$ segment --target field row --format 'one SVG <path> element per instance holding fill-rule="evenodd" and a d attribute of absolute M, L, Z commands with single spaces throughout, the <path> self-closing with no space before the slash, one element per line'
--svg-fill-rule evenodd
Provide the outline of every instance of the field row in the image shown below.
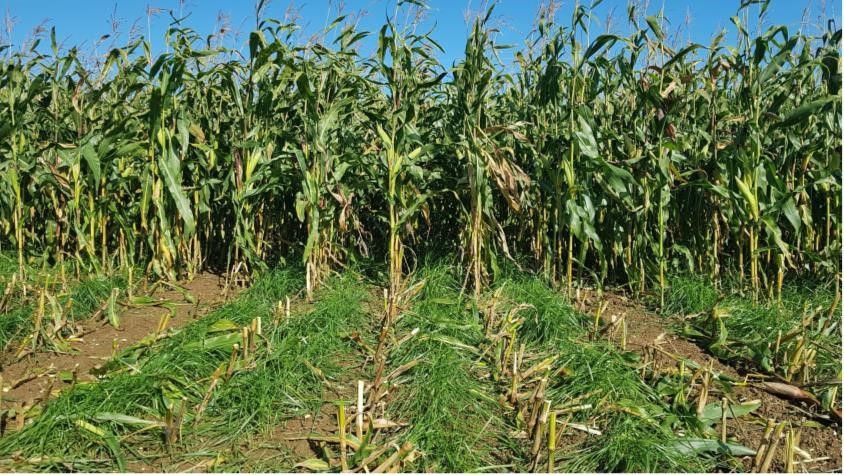
<path fill-rule="evenodd" d="M 8 48 L 0 62 L 0 247 L 14 252 L 21 267 L 41 259 L 99 271 L 136 266 L 173 282 L 211 268 L 248 273 L 276 265 L 280 257 L 302 259 L 309 294 L 335 269 L 374 256 L 389 257 L 391 277 L 422 264 L 417 256 L 458 254 L 477 296 L 511 259 L 567 290 L 580 281 L 626 285 L 631 291 L 666 290 L 668 274 L 689 272 L 719 278 L 738 275 L 756 292 L 778 294 L 783 277 L 840 274 L 841 236 L 841 31 L 833 20 L 821 28 L 752 27 L 768 6 L 768 1 L 744 1 L 708 44 L 676 42 L 667 32 L 671 22 L 664 14 L 631 4 L 625 26 L 596 32 L 596 13 L 587 5 L 572 7 L 570 19 L 557 18 L 555 2 L 541 4 L 535 26 L 519 48 L 497 44 L 495 8 L 473 16 L 463 56 L 443 65 L 434 32 L 419 25 L 428 11 L 425 0 L 399 2 L 379 30 L 361 31 L 351 15 L 339 17 L 318 34 L 304 39 L 295 24 L 265 17 L 267 2 L 256 2 L 255 26 L 241 52 L 228 48 L 216 34 L 207 38 L 174 19 L 163 40 L 140 37 L 126 44 L 112 43 L 106 55 L 85 58 L 78 48 L 59 44 L 57 31 L 41 31 L 23 48 Z"/>
<path fill-rule="evenodd" d="M 669 309 L 686 319 L 663 319 L 620 297 L 585 291 L 570 301 L 537 278 L 519 274 L 500 280 L 477 301 L 462 294 L 457 269 L 439 265 L 422 268 L 400 299 L 396 320 L 385 328 L 388 301 L 371 278 L 351 271 L 332 278 L 310 304 L 301 290 L 302 274 L 287 269 L 267 272 L 239 296 L 180 328 L 161 329 L 116 353 L 96 369 L 96 381 L 79 376 L 26 410 L 11 397 L 3 401 L 4 434 L 0 446 L 6 470 L 201 470 L 556 471 L 675 471 L 823 469 L 841 467 L 835 448 L 818 442 L 840 440 L 840 434 L 828 424 L 840 424 L 839 374 L 829 362 L 840 360 L 838 297 L 821 289 L 809 294 L 788 288 L 782 302 L 750 304 L 736 294 L 724 299 L 702 280 L 676 277 L 667 298 Z M 765 346 L 760 341 L 773 333 L 764 319 L 741 320 L 741 312 L 774 312 L 783 336 Z M 685 320 L 691 328 L 716 329 L 723 333 L 695 333 L 699 347 L 664 330 L 673 321 L 681 334 Z M 801 323 L 819 312 L 837 317 L 821 328 Z M 701 348 L 719 357 L 714 362 Z M 803 351 L 795 346 L 804 335 Z"/>

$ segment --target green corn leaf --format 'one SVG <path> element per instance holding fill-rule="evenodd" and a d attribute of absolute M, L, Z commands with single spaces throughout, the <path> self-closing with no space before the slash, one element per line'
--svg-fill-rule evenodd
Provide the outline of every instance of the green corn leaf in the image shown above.
<path fill-rule="evenodd" d="M 103 422 L 111 422 L 130 426 L 149 427 L 162 427 L 166 425 L 159 421 L 155 421 L 117 413 L 107 412 L 102 412 L 94 415 L 94 419 Z"/>
<path fill-rule="evenodd" d="M 581 64 L 590 58 L 599 51 L 606 46 L 609 47 L 618 40 L 620 39 L 618 36 L 609 34 L 604 34 L 598 36 L 590 45 L 586 50 L 584 54 L 582 59 Z"/>
<path fill-rule="evenodd" d="M 738 418 L 748 414 L 756 410 L 761 406 L 761 402 L 757 400 L 728 405 L 726 418 Z M 698 418 L 706 425 L 712 425 L 722 419 L 722 404 L 719 402 L 715 402 L 706 405 Z"/>
<path fill-rule="evenodd" d="M 759 208 L 758 203 L 755 197 L 748 186 L 741 177 L 736 176 L 735 179 L 736 184 L 745 200 L 749 208 L 749 213 L 754 220 L 757 220 L 759 217 Z"/>
<path fill-rule="evenodd" d="M 179 160 L 167 141 L 168 145 L 161 155 L 159 155 L 158 165 L 168 191 L 176 206 L 184 222 L 184 229 L 185 235 L 189 236 L 193 234 L 195 227 L 195 222 L 193 214 L 191 210 L 190 202 L 185 194 L 181 184 L 181 165 Z"/>
<path fill-rule="evenodd" d="M 100 159 L 92 145 L 87 144 L 81 148 L 81 154 L 90 170 L 93 178 L 92 182 L 97 186 L 100 182 L 101 172 Z"/>
<path fill-rule="evenodd" d="M 769 215 L 762 218 L 768 236 L 779 249 L 790 265 L 792 265 L 791 258 L 791 253 L 788 244 L 783 240 L 781 231 L 779 227 Z"/>
<path fill-rule="evenodd" d="M 230 320 L 226 319 L 221 319 L 212 324 L 208 329 L 208 333 L 231 332 L 240 330 L 240 326 L 234 322 Z"/>
<path fill-rule="evenodd" d="M 119 314 L 117 310 L 117 298 L 121 290 L 115 287 L 111 292 L 106 304 L 106 312 L 107 318 L 110 324 L 115 328 L 119 328 L 120 323 L 120 319 Z"/>
<path fill-rule="evenodd" d="M 101 443 L 106 446 L 117 464 L 120 471 L 126 471 L 125 460 L 119 446 L 119 442 L 113 434 L 107 430 L 94 425 L 82 419 L 76 419 L 74 424 L 88 434 L 96 438 Z"/>
<path fill-rule="evenodd" d="M 799 212 L 797 208 L 793 197 L 789 197 L 781 204 L 781 210 L 783 214 L 792 226 L 795 232 L 799 233 L 801 229 L 802 223 Z"/>
<path fill-rule="evenodd" d="M 323 460 L 319 459 L 308 459 L 294 465 L 294 468 L 303 468 L 315 472 L 325 472 L 330 470 L 329 464 Z"/>
<path fill-rule="evenodd" d="M 651 30 L 656 36 L 659 40 L 663 40 L 665 37 L 662 29 L 659 23 L 659 19 L 654 16 L 646 16 L 646 22 Z"/>
<path fill-rule="evenodd" d="M 597 144 L 591 127 L 584 117 L 579 115 L 578 118 L 579 129 L 574 133 L 578 140 L 579 147 L 582 154 L 589 158 L 595 159 L 599 157 Z"/>
<path fill-rule="evenodd" d="M 785 116 L 779 124 L 779 127 L 788 127 L 802 123 L 831 103 L 837 100 L 837 96 L 828 96 L 823 98 L 804 104 L 794 109 Z"/>

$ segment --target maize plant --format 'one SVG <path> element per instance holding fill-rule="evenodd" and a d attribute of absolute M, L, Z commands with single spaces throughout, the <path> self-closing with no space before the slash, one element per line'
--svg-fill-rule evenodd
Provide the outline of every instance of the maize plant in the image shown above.
<path fill-rule="evenodd" d="M 421 132 L 425 126 L 425 119 L 433 117 L 428 106 L 433 103 L 430 93 L 445 75 L 438 72 L 438 63 L 432 58 L 437 45 L 424 35 L 416 35 L 407 27 L 397 28 L 394 17 L 380 30 L 375 60 L 370 63 L 374 87 L 383 88 L 385 96 L 379 107 L 374 110 L 372 121 L 376 124 L 377 138 L 372 148 L 377 151 L 378 170 L 376 182 L 385 193 L 387 212 L 388 240 L 389 286 L 386 290 L 386 307 L 375 355 L 377 361 L 373 387 L 380 391 L 387 357 L 386 346 L 404 296 L 405 240 L 413 238 L 419 213 L 428 211 L 428 193 L 425 189 L 425 179 L 431 177 L 431 171 L 426 169 L 430 158 L 431 147 L 427 145 Z"/>
<path fill-rule="evenodd" d="M 493 10 L 491 6 L 484 17 L 476 20 L 466 44 L 464 61 L 454 68 L 454 80 L 449 89 L 453 103 L 451 139 L 456 158 L 464 164 L 464 175 L 458 182 L 469 189 L 461 198 L 466 223 L 462 235 L 463 251 L 466 255 L 467 279 L 471 279 L 475 297 L 479 295 L 488 278 L 490 269 L 498 267 L 494 240 L 497 236 L 498 247 L 506 256 L 510 257 L 506 235 L 498 219 L 494 194 L 497 188 L 506 203 L 506 210 L 519 211 L 521 206 L 520 186 L 530 180 L 513 160 L 513 142 L 525 137 L 519 130 L 521 124 L 498 123 L 492 105 L 495 100 L 494 93 L 504 79 L 489 56 L 487 50 L 494 48 L 487 23 Z"/>
<path fill-rule="evenodd" d="M 403 285 L 403 274 L 405 266 L 404 241 L 412 236 L 418 213 L 427 209 L 428 192 L 425 188 L 425 180 L 430 178 L 431 171 L 426 169 L 426 164 L 430 159 L 430 145 L 426 144 L 424 135 L 425 119 L 431 119 L 430 105 L 434 102 L 431 93 L 445 75 L 438 71 L 439 65 L 433 56 L 437 47 L 427 36 L 412 34 L 398 28 L 393 22 L 389 21 L 380 32 L 378 40 L 377 60 L 372 63 L 373 74 L 377 79 L 376 86 L 382 86 L 385 91 L 383 109 L 375 111 L 381 117 L 374 117 L 379 142 L 377 147 L 380 151 L 379 161 L 385 172 L 386 180 L 381 181 L 386 191 L 387 210 L 390 287 L 390 314 L 394 314 L 396 304 L 395 300 Z"/>
<path fill-rule="evenodd" d="M 341 17 L 305 42 L 293 24 L 262 17 L 264 2 L 259 2 L 246 53 L 226 48 L 222 31 L 207 39 L 174 18 L 160 53 L 153 54 L 152 38 L 139 38 L 91 57 L 57 44 L 55 31 L 37 33 L 24 47 L 4 44 L 0 61 L 0 250 L 15 255 L 21 274 L 35 260 L 72 261 L 78 270 L 106 271 L 139 265 L 168 280 L 188 277 L 205 268 L 258 272 L 281 258 L 302 259 L 310 295 L 334 268 L 381 255 L 389 271 L 389 293 L 394 304 L 407 275 L 426 254 L 458 254 L 464 266 L 467 286 L 477 297 L 508 258 L 568 291 L 582 282 L 623 285 L 636 292 L 665 291 L 667 274 L 690 271 L 719 279 L 737 274 L 756 295 L 778 295 L 785 280 L 802 275 L 836 276 L 841 270 L 841 31 L 833 21 L 816 33 L 776 25 L 753 32 L 750 19 L 766 15 L 768 1 L 742 1 L 730 25 L 707 45 L 678 42 L 666 33 L 670 19 L 632 4 L 627 11 L 628 28 L 594 34 L 594 6 L 575 4 L 570 21 L 558 22 L 553 8 L 544 8 L 524 47 L 499 56 L 492 8 L 473 21 L 463 55 L 452 65 L 441 65 L 435 31 L 418 34 L 424 1 L 400 2 L 377 34 L 358 30 L 351 17 Z"/>

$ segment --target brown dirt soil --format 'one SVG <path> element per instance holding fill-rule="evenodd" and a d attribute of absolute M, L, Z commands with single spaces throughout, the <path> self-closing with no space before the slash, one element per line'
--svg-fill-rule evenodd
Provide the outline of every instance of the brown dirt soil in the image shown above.
<path fill-rule="evenodd" d="M 354 405 L 349 403 L 355 399 L 355 389 L 353 384 L 342 384 L 327 382 L 322 395 L 322 404 L 317 414 L 307 413 L 282 420 L 278 426 L 269 428 L 242 440 L 237 441 L 235 445 L 227 447 L 220 446 L 211 448 L 210 452 L 193 448 L 189 451 L 196 453 L 206 452 L 203 457 L 194 459 L 190 457 L 175 463 L 169 462 L 165 458 L 136 463 L 131 470 L 146 472 L 206 472 L 210 470 L 228 472 L 234 471 L 259 473 L 266 472 L 289 471 L 298 463 L 311 459 L 324 459 L 323 442 L 306 438 L 310 436 L 332 436 L 337 434 L 337 405 L 332 401 L 343 400 L 347 402 L 347 425 L 353 421 Z M 336 444 L 327 444 L 336 455 Z M 214 452 L 218 453 L 216 457 L 209 456 Z"/>
<path fill-rule="evenodd" d="M 217 471 L 262 473 L 289 470 L 297 463 L 310 459 L 323 458 L 323 454 L 318 441 L 308 440 L 303 437 L 310 434 L 327 435 L 337 434 L 336 404 L 325 403 L 316 415 L 306 414 L 282 421 L 280 426 L 273 428 L 268 432 L 257 433 L 231 446 L 206 447 L 201 444 L 177 454 L 172 459 L 158 452 L 145 461 L 135 460 L 128 463 L 127 468 L 132 472 L 169 472 L 180 473 Z"/>
<path fill-rule="evenodd" d="M 316 414 L 306 413 L 282 420 L 279 426 L 269 428 L 238 441 L 233 445 L 225 446 L 214 441 L 199 440 L 171 458 L 160 453 L 152 454 L 145 460 L 132 460 L 127 463 L 127 469 L 131 472 L 142 473 L 167 473 L 239 472 L 262 473 L 292 470 L 295 464 L 311 459 L 325 459 L 319 441 L 308 440 L 302 436 L 309 435 L 329 436 L 337 434 L 337 406 L 333 401 L 344 400 L 347 404 L 347 421 L 352 421 L 357 379 L 367 379 L 361 376 L 363 361 L 348 365 L 345 381 L 325 381 L 320 409 Z M 314 305 L 298 297 L 291 300 L 291 315 L 303 316 L 309 314 Z M 337 446 L 329 444 L 335 451 Z"/>
<path fill-rule="evenodd" d="M 28 408 L 70 386 L 59 377 L 59 372 L 70 371 L 75 373 L 77 381 L 97 381 L 91 372 L 111 358 L 116 352 L 133 345 L 155 331 L 162 317 L 170 311 L 162 306 L 149 306 L 141 308 L 128 308 L 120 313 L 120 329 L 115 328 L 102 319 L 92 319 L 76 323 L 83 328 L 83 336 L 73 343 L 74 354 L 35 353 L 16 360 L 14 350 L 0 357 L 3 380 L 2 397 L 5 405 L 22 405 Z M 223 302 L 223 279 L 218 275 L 203 273 L 195 277 L 192 281 L 181 284 L 195 299 L 195 304 L 189 303 L 181 292 L 167 288 L 156 290 L 152 296 L 162 301 L 169 301 L 175 304 L 175 310 L 166 328 L 173 329 L 181 327 L 202 316 L 211 307 Z"/>
<path fill-rule="evenodd" d="M 270 433 L 260 435 L 246 442 L 239 448 L 248 461 L 246 465 L 250 471 L 261 466 L 267 467 L 268 460 L 276 460 L 271 466 L 276 470 L 282 466 L 291 467 L 297 463 L 310 459 L 323 458 L 323 452 L 320 447 L 321 442 L 303 438 L 308 435 L 313 434 L 328 436 L 337 434 L 338 429 L 337 420 L 337 405 L 325 403 L 315 415 L 309 414 L 285 420 L 282 425 L 273 429 Z"/>
<path fill-rule="evenodd" d="M 799 447 L 808 453 L 812 459 L 822 459 L 811 463 L 796 464 L 795 469 L 799 472 L 842 472 L 842 442 L 840 425 L 821 425 L 814 421 L 809 422 L 812 409 L 804 404 L 784 399 L 751 386 L 735 386 L 728 396 L 738 402 L 757 400 L 761 401 L 761 407 L 753 413 L 738 420 L 729 420 L 727 432 L 728 439 L 754 449 L 758 448 L 765 426 L 765 420 L 787 421 L 795 428 L 799 428 L 800 438 Z M 594 292 L 581 292 L 581 300 L 577 303 L 581 310 L 594 316 L 597 307 L 608 304 L 601 317 L 605 324 L 624 317 L 627 323 L 626 350 L 640 352 L 646 347 L 655 343 L 664 350 L 704 365 L 712 364 L 713 370 L 741 380 L 746 376 L 734 368 L 718 360 L 694 343 L 673 333 L 667 328 L 669 321 L 651 312 L 623 295 L 606 292 L 600 297 Z M 785 443 L 784 436 L 770 470 L 780 472 L 785 470 L 783 451 Z M 676 364 L 672 359 L 662 356 L 658 363 L 666 367 Z M 752 459 L 747 457 L 742 460 L 747 470 L 751 469 Z M 621 331 L 610 338 L 619 343 Z M 713 395 L 710 401 L 717 401 L 718 395 Z M 715 431 L 720 432 L 720 423 L 715 426 Z"/>
<path fill-rule="evenodd" d="M 221 463 L 214 468 L 225 471 L 258 472 L 290 471 L 298 463 L 311 459 L 325 460 L 325 452 L 322 447 L 326 444 L 336 457 L 337 445 L 310 439 L 306 436 L 332 436 L 338 433 L 337 411 L 338 407 L 334 401 L 346 401 L 347 423 L 349 429 L 353 429 L 358 380 L 369 382 L 370 377 L 364 376 L 365 368 L 373 363 L 364 346 L 358 346 L 356 350 L 360 359 L 345 363 L 344 379 L 340 381 L 326 381 L 321 398 L 323 402 L 317 414 L 306 413 L 280 421 L 279 425 L 245 439 L 233 447 L 220 453 Z M 376 322 L 383 311 L 381 289 L 374 289 L 364 303 L 365 310 L 373 319 L 373 329 L 361 328 L 360 332 L 375 332 Z M 306 315 L 313 305 L 297 298 L 294 315 Z M 182 463 L 171 467 L 176 471 L 207 471 L 207 467 L 194 470 L 195 464 Z M 362 341 L 356 340 L 360 335 L 356 332 L 350 336 L 361 345 Z M 298 467 L 297 471 L 310 471 Z"/>

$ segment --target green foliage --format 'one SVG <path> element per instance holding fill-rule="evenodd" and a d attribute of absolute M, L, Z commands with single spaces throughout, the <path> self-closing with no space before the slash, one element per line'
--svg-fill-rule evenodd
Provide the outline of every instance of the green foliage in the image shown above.
<path fill-rule="evenodd" d="M 630 355 L 621 352 L 610 343 L 588 340 L 589 318 L 574 311 L 564 297 L 537 278 L 522 276 L 501 283 L 508 301 L 530 303 L 533 307 L 523 312 L 524 322 L 519 329 L 519 337 L 529 352 L 543 352 L 558 356 L 554 366 L 560 370 L 550 381 L 547 396 L 556 405 L 564 406 L 573 402 L 592 405 L 590 409 L 576 413 L 571 421 L 589 425 L 596 424 L 601 430 L 601 436 L 591 436 L 562 459 L 564 471 L 626 472 L 705 471 L 711 460 L 695 458 L 674 449 L 678 439 L 674 431 L 683 425 L 657 393 L 640 379 Z"/>
<path fill-rule="evenodd" d="M 90 317 L 99 310 L 115 288 L 123 290 L 129 285 L 124 275 L 117 273 L 108 276 L 95 274 L 77 278 L 67 276 L 69 266 L 65 265 L 64 269 L 59 265 L 49 266 L 45 265 L 40 269 L 26 265 L 22 278 L 15 258 L 0 254 L 0 321 L 0 349 L 6 350 L 32 331 L 40 292 L 55 297 L 55 302 L 68 322 L 83 320 Z"/>
<path fill-rule="evenodd" d="M 781 378 L 805 384 L 820 383 L 819 392 L 827 392 L 825 384 L 840 379 L 841 343 L 841 303 L 829 284 L 802 280 L 786 283 L 780 298 L 771 298 L 754 301 L 753 296 L 743 291 L 739 283 L 728 284 L 723 290 L 716 289 L 709 279 L 691 276 L 672 277 L 665 308 L 666 312 L 673 315 L 690 316 L 692 320 L 682 329 L 688 336 L 701 340 L 716 355 L 723 359 L 749 366 L 767 373 L 775 373 Z M 815 355 L 808 354 L 810 349 Z"/>
<path fill-rule="evenodd" d="M 477 355 L 468 349 L 476 346 L 483 340 L 483 329 L 476 318 L 466 307 L 467 301 L 461 297 L 459 283 L 455 277 L 455 269 L 440 265 L 423 268 L 419 273 L 419 278 L 425 279 L 425 288 L 411 309 L 399 321 L 399 331 L 404 334 L 419 328 L 419 334 L 397 349 L 391 363 L 395 368 L 415 360 L 420 361 L 409 373 L 391 410 L 397 419 L 411 424 L 406 437 L 420 448 L 424 454 L 415 467 L 419 471 L 430 469 L 450 472 L 473 471 L 485 466 L 495 465 L 505 453 L 505 448 L 511 443 L 491 385 L 478 377 L 480 369 L 475 362 Z"/>
<path fill-rule="evenodd" d="M 301 275 L 290 271 L 272 271 L 263 276 L 241 297 L 218 309 L 174 335 L 157 343 L 144 343 L 126 350 L 108 364 L 104 378 L 95 384 L 78 384 L 47 405 L 43 414 L 22 430 L 0 440 L 0 452 L 6 456 L 17 451 L 25 456 L 48 455 L 42 464 L 36 464 L 40 470 L 60 469 L 62 465 L 51 465 L 56 459 L 89 460 L 92 453 L 105 456 L 91 465 L 80 465 L 90 470 L 101 470 L 109 465 L 115 451 L 95 438 L 83 437 L 78 421 L 87 422 L 120 438 L 138 429 L 134 423 L 127 423 L 128 418 L 144 419 L 156 423 L 163 421 L 168 410 L 173 410 L 173 402 L 185 398 L 192 408 L 202 400 L 206 388 L 204 382 L 221 363 L 228 361 L 232 346 L 209 348 L 199 351 L 190 343 L 203 341 L 212 336 L 222 321 L 232 322 L 238 329 L 255 318 L 270 315 L 275 305 L 293 292 Z M 247 410 L 247 420 L 270 417 L 268 401 L 260 399 L 273 396 L 283 397 L 281 392 L 254 394 L 259 400 L 255 405 L 227 407 L 229 411 Z M 288 389 L 303 383 L 301 393 L 316 397 L 310 392 L 319 387 L 307 366 L 298 365 Z M 161 448 L 162 430 L 153 424 L 155 430 L 141 433 L 134 442 Z M 285 332 L 269 327 L 273 339 L 297 339 L 305 335 Z M 263 369 L 272 368 L 273 354 L 262 352 L 258 364 Z M 245 416 L 238 412 L 226 414 L 224 410 L 216 409 L 214 415 L 217 420 Z M 237 400 L 239 386 L 237 382 L 225 395 L 230 401 Z M 316 346 L 329 354 L 341 343 Z M 251 426 L 235 426 L 235 435 Z M 121 415 L 126 417 L 100 417 L 103 413 Z M 287 351 L 301 352 L 301 348 L 289 348 L 289 341 Z M 233 427 L 219 424 L 210 426 L 228 429 Z M 337 319 L 336 326 L 341 324 L 349 319 Z M 249 372 L 234 375 L 235 381 Z M 327 317 L 320 317 L 319 322 L 326 323 Z M 207 426 L 200 426 L 200 432 L 207 430 Z M 335 336 L 327 332 L 325 339 Z M 306 330 L 313 331 L 313 327 L 305 326 Z"/>
<path fill-rule="evenodd" d="M 690 272 L 714 277 L 737 271 L 754 290 L 776 289 L 780 276 L 840 272 L 841 159 L 840 30 L 821 31 L 817 37 L 776 25 L 752 37 L 743 22 L 753 7 L 744 5 L 734 18 L 737 44 L 726 45 L 724 31 L 709 45 L 668 45 L 663 14 L 643 17 L 637 8 L 630 9 L 631 34 L 591 34 L 592 11 L 579 5 L 566 25 L 544 10 L 511 65 L 500 61 L 492 8 L 473 21 L 464 54 L 450 69 L 438 63 L 434 33 L 418 34 L 417 16 L 425 2 L 403 2 L 377 35 L 355 29 L 352 19 L 342 16 L 306 44 L 296 43 L 296 26 L 258 17 L 244 58 L 174 21 L 165 36 L 166 52 L 153 57 L 148 37 L 111 50 L 91 68 L 75 48 L 42 47 L 7 52 L 0 62 L 0 247 L 15 251 L 20 268 L 40 255 L 96 270 L 138 265 L 167 278 L 190 276 L 205 266 L 253 271 L 287 255 L 302 256 L 311 293 L 336 267 L 373 254 L 390 261 L 393 288 L 427 251 L 458 252 L 476 297 L 501 270 L 504 259 L 514 258 L 555 284 L 571 287 L 575 278 L 666 290 L 665 273 Z M 368 57 L 361 46 L 369 38 L 378 45 Z"/>

